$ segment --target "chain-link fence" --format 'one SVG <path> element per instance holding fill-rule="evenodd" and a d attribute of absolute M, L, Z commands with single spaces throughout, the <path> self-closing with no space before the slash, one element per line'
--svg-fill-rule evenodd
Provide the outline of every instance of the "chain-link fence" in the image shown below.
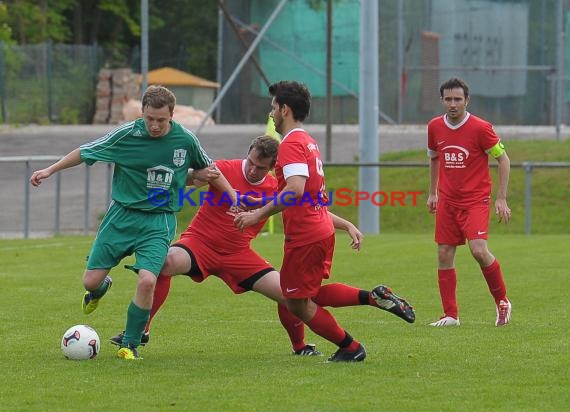
<path fill-rule="evenodd" d="M 442 110 L 439 101 L 439 84 L 452 75 L 463 77 L 470 84 L 472 95 L 470 110 L 498 124 L 553 124 L 556 108 L 557 53 L 559 49 L 557 28 L 558 0 L 379 0 L 379 99 L 380 121 L 399 123 L 422 123 Z M 315 123 L 325 123 L 324 95 L 326 76 L 326 2 L 320 2 L 320 8 L 314 9 L 316 1 L 290 0 L 268 30 L 255 54 L 261 70 L 251 63 L 246 66 L 222 102 L 218 120 L 225 123 L 262 122 L 269 108 L 266 83 L 286 79 L 296 79 L 305 82 L 313 92 L 313 108 L 309 121 Z M 333 64 L 333 123 L 358 123 L 359 25 L 361 0 L 333 0 Z M 223 20 L 221 75 L 218 80 L 222 85 L 229 78 L 244 52 L 241 38 L 250 44 L 281 0 L 236 0 L 225 4 L 232 18 Z M 230 19 L 239 30 L 233 29 Z"/>
<path fill-rule="evenodd" d="M 44 124 L 53 122 L 67 124 L 90 123 L 93 116 L 95 97 L 95 85 L 97 72 L 103 61 L 101 48 L 96 46 L 55 44 L 47 43 L 21 46 L 7 45 L 0 42 L 0 113 L 2 122 L 16 124 L 36 123 Z"/>

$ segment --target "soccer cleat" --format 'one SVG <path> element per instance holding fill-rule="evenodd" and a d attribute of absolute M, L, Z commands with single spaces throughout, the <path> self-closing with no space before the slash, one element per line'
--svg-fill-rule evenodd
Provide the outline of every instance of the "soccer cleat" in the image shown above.
<path fill-rule="evenodd" d="M 124 331 L 122 331 L 122 332 L 110 338 L 110 342 L 118 346 L 121 346 L 124 335 Z M 149 342 L 150 336 L 150 332 L 144 332 L 141 338 L 140 346 L 144 346 Z"/>
<path fill-rule="evenodd" d="M 454 318 L 450 316 L 442 316 L 438 321 L 428 324 L 431 326 L 439 327 L 450 326 L 460 326 L 460 322 L 459 319 Z"/>
<path fill-rule="evenodd" d="M 415 313 L 412 306 L 405 300 L 395 295 L 389 287 L 383 285 L 379 285 L 370 292 L 372 299 L 375 301 L 379 308 L 392 313 L 410 323 L 414 323 L 415 319 Z"/>
<path fill-rule="evenodd" d="M 134 346 L 130 345 L 126 347 L 122 347 L 118 350 L 117 355 L 119 358 L 127 360 L 133 360 L 142 359 L 139 355 L 137 350 Z"/>
<path fill-rule="evenodd" d="M 327 362 L 358 362 L 363 361 L 366 357 L 366 351 L 363 345 L 361 343 L 356 351 L 350 352 L 342 348 L 340 348 L 333 354 L 328 358 Z"/>
<path fill-rule="evenodd" d="M 507 325 L 510 321 L 512 306 L 509 300 L 501 300 L 496 307 L 496 312 L 497 314 L 495 326 L 502 326 Z"/>
<path fill-rule="evenodd" d="M 316 350 L 316 346 L 313 344 L 307 344 L 302 348 L 296 351 L 292 351 L 294 355 L 303 356 L 322 356 L 322 354 L 320 351 Z"/>
<path fill-rule="evenodd" d="M 106 276 L 103 282 L 107 284 L 107 286 L 103 294 L 98 297 L 94 297 L 92 291 L 86 291 L 83 297 L 82 302 L 82 309 L 85 314 L 89 314 L 93 312 L 97 307 L 100 300 L 108 291 L 112 285 L 112 277 Z"/>

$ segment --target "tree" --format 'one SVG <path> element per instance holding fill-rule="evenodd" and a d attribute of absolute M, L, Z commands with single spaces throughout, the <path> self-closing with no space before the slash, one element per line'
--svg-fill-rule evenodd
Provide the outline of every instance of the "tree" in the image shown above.
<path fill-rule="evenodd" d="M 12 37 L 16 40 L 18 44 L 39 43 L 49 40 L 56 42 L 65 42 L 71 34 L 63 13 L 75 5 L 78 0 L 63 0 L 53 1 L 48 6 L 48 0 L 9 0 L 4 2 L 7 10 L 8 22 Z"/>

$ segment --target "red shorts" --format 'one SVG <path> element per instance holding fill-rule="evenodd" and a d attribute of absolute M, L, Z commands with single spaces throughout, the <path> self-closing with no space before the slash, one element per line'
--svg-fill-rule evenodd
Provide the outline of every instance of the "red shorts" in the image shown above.
<path fill-rule="evenodd" d="M 254 283 L 266 274 L 275 270 L 269 263 L 250 248 L 241 250 L 235 253 L 225 254 L 220 253 L 206 245 L 200 238 L 192 236 L 183 236 L 171 247 L 180 247 L 186 250 L 192 258 L 192 268 L 188 275 L 196 282 L 201 282 L 209 276 L 214 275 L 220 278 L 237 294 L 251 290 Z M 198 264 L 199 272 L 194 270 L 194 264 Z"/>
<path fill-rule="evenodd" d="M 488 234 L 490 207 L 488 199 L 476 204 L 464 207 L 459 207 L 453 206 L 447 202 L 443 198 L 439 198 L 438 201 L 436 215 L 435 238 L 436 243 L 455 246 L 465 244 L 465 240 L 484 239 L 488 239 Z"/>
<path fill-rule="evenodd" d="M 316 296 L 320 288 L 323 279 L 329 278 L 334 251 L 335 239 L 334 233 L 330 237 L 320 241 L 298 247 L 289 247 L 285 243 L 283 262 L 281 269 L 281 287 L 283 295 L 288 298 L 307 298 Z"/>

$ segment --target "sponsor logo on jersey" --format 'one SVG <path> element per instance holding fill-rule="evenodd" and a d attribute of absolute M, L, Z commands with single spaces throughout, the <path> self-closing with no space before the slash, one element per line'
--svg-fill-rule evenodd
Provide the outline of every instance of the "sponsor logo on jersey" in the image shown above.
<path fill-rule="evenodd" d="M 443 159 L 445 163 L 445 168 L 466 168 L 465 162 L 469 156 L 469 151 L 463 147 L 454 145 L 450 145 L 442 148 L 441 150 L 443 153 Z"/>
<path fill-rule="evenodd" d="M 310 152 L 317 151 L 319 150 L 317 144 L 311 143 L 310 142 L 307 146 L 307 147 Z"/>
<path fill-rule="evenodd" d="M 157 167 L 147 168 L 147 188 L 157 188 L 168 189 L 171 185 L 174 174 L 174 170 L 164 166 L 155 166 Z"/>

